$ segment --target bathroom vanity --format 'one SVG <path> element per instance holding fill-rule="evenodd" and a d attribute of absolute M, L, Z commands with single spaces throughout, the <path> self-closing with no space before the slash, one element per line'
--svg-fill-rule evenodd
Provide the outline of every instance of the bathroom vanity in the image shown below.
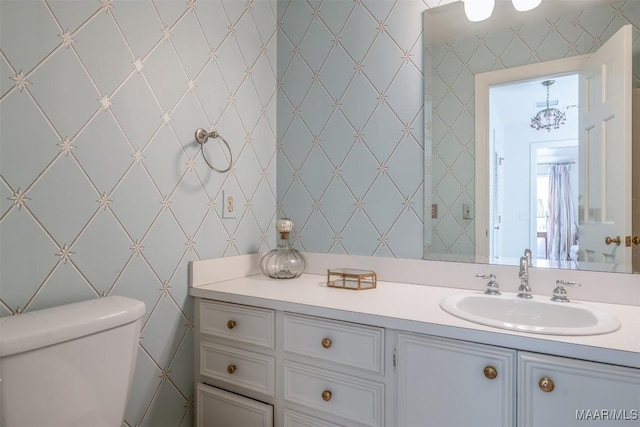
<path fill-rule="evenodd" d="M 322 427 L 327 426 L 549 426 L 596 425 L 633 425 L 640 417 L 640 306 L 578 302 L 610 312 L 621 322 L 621 329 L 605 335 L 581 336 L 561 336 L 532 334 L 484 326 L 454 317 L 439 308 L 439 302 L 448 295 L 479 290 L 378 280 L 377 289 L 354 291 L 326 287 L 326 275 L 307 274 L 293 280 L 273 280 L 255 272 L 255 255 L 194 262 L 191 273 L 191 295 L 195 297 L 196 333 L 195 338 L 196 420 L 198 426 L 211 425 L 227 417 L 246 426 Z M 322 262 L 312 261 L 308 271 L 323 271 Z M 383 268 L 402 269 L 399 265 L 379 266 Z M 394 264 L 394 259 L 377 262 Z"/>

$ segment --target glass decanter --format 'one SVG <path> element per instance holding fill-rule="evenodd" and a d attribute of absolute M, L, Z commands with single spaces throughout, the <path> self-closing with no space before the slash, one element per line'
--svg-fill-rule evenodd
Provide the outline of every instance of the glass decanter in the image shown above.
<path fill-rule="evenodd" d="M 299 277 L 303 273 L 305 266 L 305 259 L 299 251 L 293 248 L 289 240 L 289 235 L 293 228 L 293 221 L 287 218 L 281 218 L 276 223 L 276 230 L 280 233 L 280 238 L 276 248 L 264 255 L 261 260 L 260 267 L 262 272 L 271 278 L 286 279 Z"/>

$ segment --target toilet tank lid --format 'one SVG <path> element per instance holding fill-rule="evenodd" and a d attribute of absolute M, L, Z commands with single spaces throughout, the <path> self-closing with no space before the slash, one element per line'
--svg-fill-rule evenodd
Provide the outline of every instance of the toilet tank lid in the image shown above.
<path fill-rule="evenodd" d="M 145 306 L 144 302 L 121 296 L 110 296 L 82 302 L 74 303 L 0 318 L 0 357 L 4 357 L 82 337 L 130 323 L 139 319 L 145 314 Z"/>

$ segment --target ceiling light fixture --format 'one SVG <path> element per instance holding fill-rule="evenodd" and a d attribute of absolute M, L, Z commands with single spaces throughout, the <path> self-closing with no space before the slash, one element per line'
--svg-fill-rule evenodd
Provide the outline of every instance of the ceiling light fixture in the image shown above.
<path fill-rule="evenodd" d="M 538 112 L 531 120 L 531 127 L 537 130 L 545 129 L 550 132 L 553 129 L 558 129 L 561 125 L 565 123 L 566 117 L 565 113 L 554 107 L 550 107 L 549 95 L 550 91 L 550 86 L 554 84 L 555 80 L 546 80 L 540 83 L 546 87 L 546 108 Z"/>
<path fill-rule="evenodd" d="M 495 0 L 461 0 L 464 4 L 464 10 L 468 20 L 474 22 L 482 21 L 487 19 L 492 15 L 495 4 Z M 522 12 L 531 10 L 535 8 L 540 4 L 542 0 L 512 0 L 512 3 L 515 9 Z"/>
<path fill-rule="evenodd" d="M 512 0 L 513 5 L 516 10 L 522 12 L 528 11 L 533 9 L 540 5 L 540 4 L 542 0 Z"/>
<path fill-rule="evenodd" d="M 476 22 L 482 21 L 490 17 L 493 11 L 495 3 L 495 0 L 462 0 L 464 4 L 464 8 L 465 14 L 469 20 L 469 21 Z"/>

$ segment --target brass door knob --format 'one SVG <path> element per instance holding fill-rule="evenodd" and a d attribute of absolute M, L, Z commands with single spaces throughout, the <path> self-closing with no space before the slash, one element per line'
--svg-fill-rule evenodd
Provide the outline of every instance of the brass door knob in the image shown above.
<path fill-rule="evenodd" d="M 321 342 L 323 348 L 327 349 L 331 347 L 332 343 L 331 339 L 327 338 L 323 338 Z"/>
<path fill-rule="evenodd" d="M 553 380 L 547 377 L 544 377 L 539 380 L 539 387 L 542 391 L 547 392 L 552 392 L 555 386 Z"/>
<path fill-rule="evenodd" d="M 605 243 L 608 245 L 614 243 L 619 246 L 621 244 L 621 240 L 620 236 L 616 236 L 615 238 L 612 238 L 608 236 L 605 239 Z"/>
<path fill-rule="evenodd" d="M 232 329 L 235 328 L 236 324 L 237 323 L 233 320 L 229 320 L 227 323 L 227 327 L 228 329 Z"/>
<path fill-rule="evenodd" d="M 630 247 L 633 245 L 631 244 L 639 245 L 640 243 L 640 236 L 631 236 L 629 235 L 625 237 L 625 245 L 626 247 Z"/>
<path fill-rule="evenodd" d="M 229 374 L 233 374 L 236 370 L 236 365 L 231 364 L 227 366 L 227 371 Z"/>
<path fill-rule="evenodd" d="M 322 399 L 327 402 L 331 400 L 332 396 L 332 392 L 328 390 L 324 390 L 322 393 Z"/>
<path fill-rule="evenodd" d="M 498 374 L 496 369 L 492 366 L 486 366 L 484 369 L 484 373 L 485 377 L 491 380 L 495 379 L 496 378 Z"/>

